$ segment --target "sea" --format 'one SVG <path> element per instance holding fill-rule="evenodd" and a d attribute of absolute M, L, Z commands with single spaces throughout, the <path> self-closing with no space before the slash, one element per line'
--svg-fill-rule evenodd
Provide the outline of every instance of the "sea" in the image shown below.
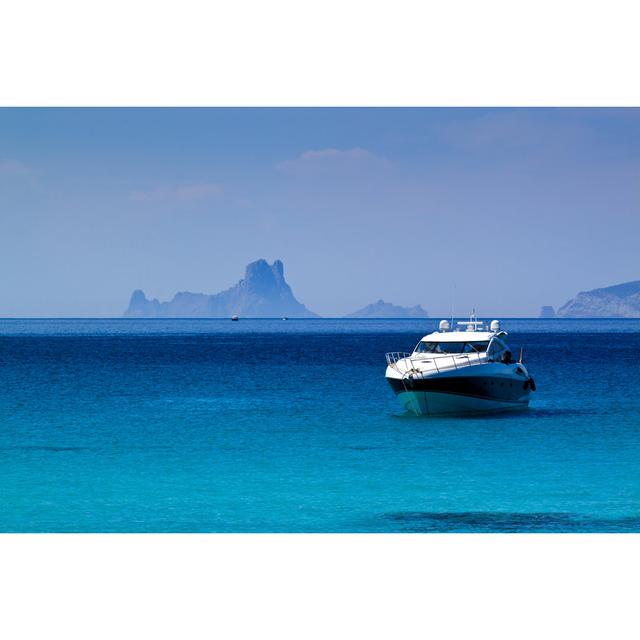
<path fill-rule="evenodd" d="M 226 319 L 1 319 L 0 324 L 0 532 L 368 532 L 372 533 L 493 532 L 640 532 L 640 320 L 502 319 L 513 353 L 522 356 L 537 385 L 529 410 L 469 417 L 418 417 L 406 414 L 385 380 L 385 351 L 411 351 L 421 337 L 436 328 L 438 320 Z"/>

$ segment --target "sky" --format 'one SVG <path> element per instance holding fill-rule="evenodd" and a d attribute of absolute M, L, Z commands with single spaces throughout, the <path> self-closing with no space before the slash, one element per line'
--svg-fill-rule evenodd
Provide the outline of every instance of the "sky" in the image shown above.
<path fill-rule="evenodd" d="M 379 299 L 406 306 L 421 304 L 434 317 L 450 315 L 453 299 L 457 316 L 465 316 L 475 307 L 481 317 L 537 317 L 541 305 L 559 306 L 580 291 L 640 279 L 640 109 L 507 109 L 503 108 L 347 109 L 4 109 L 0 111 L 0 317 L 120 317 L 133 289 L 143 289 L 148 296 L 168 300 L 178 291 L 216 293 L 233 285 L 243 276 L 246 264 L 259 258 L 283 260 L 286 278 L 299 301 L 321 316 L 342 316 Z"/>

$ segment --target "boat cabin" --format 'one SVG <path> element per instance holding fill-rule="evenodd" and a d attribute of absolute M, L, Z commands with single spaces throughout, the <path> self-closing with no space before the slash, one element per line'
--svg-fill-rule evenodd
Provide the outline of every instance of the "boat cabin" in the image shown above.
<path fill-rule="evenodd" d="M 507 336 L 506 332 L 500 330 L 499 321 L 492 321 L 491 326 L 491 331 L 487 331 L 482 323 L 475 321 L 460 323 L 466 325 L 466 329 L 449 331 L 449 321 L 441 321 L 440 330 L 422 338 L 415 348 L 412 355 L 424 357 L 447 356 L 458 354 L 476 354 L 478 358 L 483 356 L 488 360 L 499 360 L 510 359 L 511 353 L 508 347 L 500 338 Z"/>

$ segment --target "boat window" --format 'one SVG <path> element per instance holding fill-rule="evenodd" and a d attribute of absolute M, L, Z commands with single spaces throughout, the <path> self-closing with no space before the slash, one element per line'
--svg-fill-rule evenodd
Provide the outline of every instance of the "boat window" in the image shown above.
<path fill-rule="evenodd" d="M 416 348 L 416 353 L 433 353 L 437 354 L 448 353 L 461 353 L 465 343 L 461 342 L 439 342 L 421 341 Z"/>
<path fill-rule="evenodd" d="M 445 353 L 449 354 L 454 353 L 462 353 L 465 346 L 465 342 L 442 342 L 438 343 L 436 348 L 435 353 Z"/>
<path fill-rule="evenodd" d="M 426 352 L 431 353 L 439 354 L 462 353 L 465 343 L 461 342 L 431 342 L 429 343 L 420 343 L 428 345 Z"/>
<path fill-rule="evenodd" d="M 464 353 L 476 353 L 474 352 L 483 353 L 487 350 L 488 342 L 473 342 L 471 343 L 466 343 L 464 349 Z"/>
<path fill-rule="evenodd" d="M 471 343 L 459 342 L 438 342 L 422 341 L 416 346 L 415 353 L 453 354 L 468 353 L 485 353 L 489 342 L 475 342 Z"/>

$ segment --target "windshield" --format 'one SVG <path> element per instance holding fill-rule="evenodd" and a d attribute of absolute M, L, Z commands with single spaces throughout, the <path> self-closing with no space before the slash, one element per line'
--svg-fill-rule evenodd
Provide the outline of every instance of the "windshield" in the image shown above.
<path fill-rule="evenodd" d="M 464 353 L 472 353 L 476 352 L 481 353 L 485 352 L 487 350 L 488 342 L 470 342 L 465 344 Z"/>
<path fill-rule="evenodd" d="M 481 353 L 486 351 L 488 342 L 441 342 L 421 341 L 416 348 L 414 352 L 419 353 L 448 354 L 470 353 Z"/>

